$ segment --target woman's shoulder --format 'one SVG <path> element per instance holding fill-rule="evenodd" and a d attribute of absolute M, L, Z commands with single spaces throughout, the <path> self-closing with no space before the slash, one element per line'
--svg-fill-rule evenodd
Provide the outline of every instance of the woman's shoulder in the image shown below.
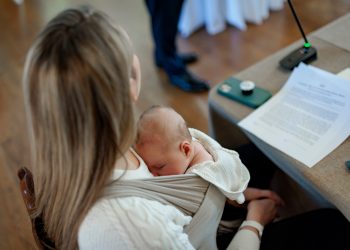
<path fill-rule="evenodd" d="M 137 197 L 124 197 L 126 198 L 108 199 L 103 199 L 97 202 L 90 210 L 80 226 L 78 237 L 79 248 L 82 249 L 137 249 L 141 247 L 148 249 L 155 248 L 155 246 L 173 245 L 177 244 L 172 238 L 174 237 L 183 242 L 181 246 L 189 244 L 188 238 L 183 232 L 183 227 L 190 222 L 191 217 L 186 216 L 174 207 L 165 205 L 158 202 Z"/>

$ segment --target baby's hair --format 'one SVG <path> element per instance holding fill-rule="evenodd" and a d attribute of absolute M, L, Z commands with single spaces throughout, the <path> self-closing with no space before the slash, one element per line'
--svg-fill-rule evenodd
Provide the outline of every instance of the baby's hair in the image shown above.
<path fill-rule="evenodd" d="M 146 143 L 147 141 L 153 141 L 149 138 L 157 135 L 161 135 L 163 139 L 171 140 L 176 141 L 185 139 L 191 141 L 192 139 L 190 132 L 186 123 L 183 119 L 176 124 L 167 124 L 167 121 L 160 121 L 156 119 L 157 112 L 161 112 L 161 110 L 168 110 L 177 114 L 179 114 L 175 110 L 169 107 L 158 105 L 153 105 L 142 113 L 137 123 L 137 136 L 136 143 L 141 145 Z M 170 125 L 175 125 L 175 131 L 169 131 L 168 129 Z"/>
<path fill-rule="evenodd" d="M 134 140 L 135 126 L 133 106 L 130 95 L 130 79 L 132 72 L 132 62 L 133 54 L 130 42 L 125 31 L 119 26 L 115 27 L 106 15 L 89 7 L 64 10 L 50 21 L 34 42 L 27 56 L 23 81 L 25 102 L 28 116 L 30 139 L 32 149 L 36 199 L 36 215 L 42 215 L 48 236 L 54 241 L 57 249 L 76 249 L 79 227 L 86 214 L 102 193 L 111 176 L 116 160 L 126 152 Z"/>

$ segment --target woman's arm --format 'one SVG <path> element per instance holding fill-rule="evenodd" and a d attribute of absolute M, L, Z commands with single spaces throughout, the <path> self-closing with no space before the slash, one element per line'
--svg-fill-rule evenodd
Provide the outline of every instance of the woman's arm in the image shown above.
<path fill-rule="evenodd" d="M 284 202 L 280 196 L 275 192 L 271 190 L 248 187 L 243 193 L 245 197 L 246 201 L 250 201 L 255 199 L 259 199 L 266 198 L 273 200 L 277 205 L 282 206 L 284 205 Z"/>
<path fill-rule="evenodd" d="M 247 216 L 246 221 L 244 221 L 239 230 L 234 237 L 227 249 L 232 250 L 258 250 L 260 246 L 260 240 L 262 231 L 264 226 L 270 222 L 275 218 L 277 214 L 277 209 L 278 207 L 274 200 L 268 199 L 263 199 L 259 200 L 255 200 L 251 201 L 248 205 L 248 212 Z"/>
<path fill-rule="evenodd" d="M 252 231 L 243 229 L 237 232 L 227 249 L 230 250 L 259 250 L 260 246 L 260 240 L 256 233 Z"/>

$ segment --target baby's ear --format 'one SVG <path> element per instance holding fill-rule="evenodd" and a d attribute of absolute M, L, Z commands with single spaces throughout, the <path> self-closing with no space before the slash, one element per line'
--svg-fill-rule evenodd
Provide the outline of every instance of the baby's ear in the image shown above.
<path fill-rule="evenodd" d="M 180 149 L 183 154 L 187 157 L 189 157 L 192 152 L 192 145 L 189 141 L 185 140 L 181 142 L 180 145 Z"/>

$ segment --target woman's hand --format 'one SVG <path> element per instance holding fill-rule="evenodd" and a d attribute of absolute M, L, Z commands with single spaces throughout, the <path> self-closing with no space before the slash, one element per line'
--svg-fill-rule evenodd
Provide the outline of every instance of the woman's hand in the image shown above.
<path fill-rule="evenodd" d="M 243 194 L 244 194 L 246 201 L 251 201 L 257 199 L 267 198 L 272 200 L 279 206 L 283 206 L 284 204 L 284 202 L 279 195 L 275 192 L 271 190 L 260 189 L 254 188 L 250 188 L 250 187 L 246 189 Z"/>
<path fill-rule="evenodd" d="M 248 211 L 246 220 L 252 220 L 258 222 L 264 226 L 276 218 L 278 209 L 278 205 L 274 200 L 270 199 L 256 199 L 258 200 L 253 200 L 249 202 L 248 207 L 247 206 Z"/>

